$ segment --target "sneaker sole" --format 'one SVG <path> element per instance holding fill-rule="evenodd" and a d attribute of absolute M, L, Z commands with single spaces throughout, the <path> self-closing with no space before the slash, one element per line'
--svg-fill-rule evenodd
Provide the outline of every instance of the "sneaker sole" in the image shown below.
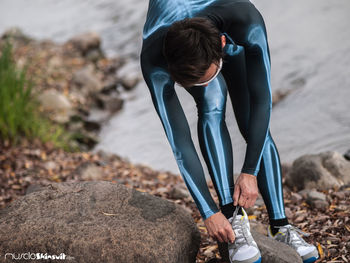
<path fill-rule="evenodd" d="M 303 263 L 311 263 L 315 262 L 318 258 L 319 257 L 313 257 L 309 258 L 303 261 Z"/>
<path fill-rule="evenodd" d="M 232 263 L 261 263 L 261 256 L 259 252 L 257 255 L 252 258 L 246 260 L 240 261 L 234 260 L 236 261 L 232 261 Z"/>
<path fill-rule="evenodd" d="M 311 263 L 316 261 L 319 257 L 317 250 L 316 249 L 312 251 L 302 257 L 303 261 L 303 263 Z"/>

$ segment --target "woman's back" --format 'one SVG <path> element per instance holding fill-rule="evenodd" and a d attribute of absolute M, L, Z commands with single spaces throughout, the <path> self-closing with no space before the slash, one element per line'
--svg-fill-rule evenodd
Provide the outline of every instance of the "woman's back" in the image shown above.
<path fill-rule="evenodd" d="M 217 0 L 150 0 L 149 3 L 146 21 L 143 30 L 143 39 L 147 39 L 149 36 L 160 28 L 170 26 L 174 22 L 189 17 L 193 17 L 197 13 Z"/>

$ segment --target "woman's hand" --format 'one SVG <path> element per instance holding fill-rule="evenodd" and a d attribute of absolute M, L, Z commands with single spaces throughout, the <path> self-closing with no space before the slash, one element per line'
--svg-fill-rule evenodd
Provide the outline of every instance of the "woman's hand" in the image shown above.
<path fill-rule="evenodd" d="M 241 173 L 237 179 L 234 190 L 234 194 L 233 198 L 235 207 L 238 203 L 241 207 L 248 208 L 252 206 L 253 206 L 258 196 L 257 178 L 253 175 L 244 173 Z"/>
<path fill-rule="evenodd" d="M 221 242 L 229 242 L 233 243 L 235 239 L 235 235 L 231 225 L 227 218 L 219 211 L 205 220 L 204 223 L 207 229 L 209 235 L 214 239 Z"/>

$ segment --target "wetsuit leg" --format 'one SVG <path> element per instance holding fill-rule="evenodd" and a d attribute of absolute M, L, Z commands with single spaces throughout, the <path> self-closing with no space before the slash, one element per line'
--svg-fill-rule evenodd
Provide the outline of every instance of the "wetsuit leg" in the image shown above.
<path fill-rule="evenodd" d="M 285 213 L 282 188 L 281 171 L 280 160 L 276 146 L 269 130 L 265 140 L 259 171 L 257 175 L 258 187 L 266 205 L 270 220 L 270 223 L 272 221 L 286 218 Z M 252 63 L 246 63 L 247 56 L 246 56 L 244 48 L 240 48 L 238 52 L 234 56 L 225 56 L 225 65 L 222 71 L 226 81 L 229 94 L 239 129 L 243 137 L 247 142 L 250 111 L 251 107 L 250 106 L 251 101 L 248 87 L 247 72 L 249 66 L 253 66 Z M 255 63 L 264 63 L 263 58 L 261 57 L 254 60 Z M 255 77 L 255 81 L 259 82 L 259 76 L 258 73 Z M 269 54 L 267 45 L 267 50 L 263 51 Z M 262 80 L 260 83 L 264 83 Z"/>
<path fill-rule="evenodd" d="M 198 114 L 198 118 L 197 129 L 200 148 L 205 161 L 219 200 L 220 207 L 229 204 L 233 205 L 233 192 L 234 188 L 233 175 L 233 158 L 231 141 L 225 120 L 225 115 L 227 95 L 227 89 L 225 81 L 221 73 L 217 78 L 212 81 L 208 86 L 191 87 L 186 89 L 193 97 L 196 103 Z"/>

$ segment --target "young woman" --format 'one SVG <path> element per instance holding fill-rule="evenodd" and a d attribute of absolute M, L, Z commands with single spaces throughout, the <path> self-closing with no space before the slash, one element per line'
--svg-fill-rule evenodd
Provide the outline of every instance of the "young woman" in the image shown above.
<path fill-rule="evenodd" d="M 141 66 L 143 75 L 149 89 L 155 109 L 159 116 L 175 157 L 181 174 L 200 212 L 210 236 L 221 242 L 228 242 L 230 262 L 260 262 L 261 258 L 259 248 L 250 233 L 247 215 L 242 207 L 247 208 L 253 206 L 260 190 L 268 211 L 270 223 L 268 231 L 270 237 L 286 243 L 296 249 L 305 262 L 314 262 L 318 257 L 317 249 L 303 240 L 298 234 L 299 230 L 289 224 L 285 214 L 282 188 L 281 169 L 279 155 L 269 129 L 272 103 L 270 76 L 270 55 L 265 26 L 262 16 L 252 3 L 248 0 L 150 0 L 147 17 L 143 31 L 143 44 L 141 54 Z M 194 146 L 187 121 L 174 88 L 175 82 L 187 90 L 194 98 L 198 112 L 198 134 L 201 150 L 219 199 L 220 210 L 210 195 L 201 164 Z M 239 129 L 247 144 L 245 158 L 241 173 L 234 185 L 232 147 L 225 119 L 227 93 L 229 94 Z"/>

